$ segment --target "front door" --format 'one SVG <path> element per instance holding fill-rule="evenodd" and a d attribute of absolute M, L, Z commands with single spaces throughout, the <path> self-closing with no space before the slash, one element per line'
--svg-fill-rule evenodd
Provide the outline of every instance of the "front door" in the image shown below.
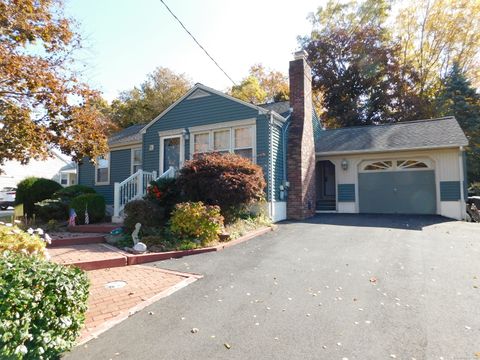
<path fill-rule="evenodd" d="M 320 211 L 331 211 L 336 209 L 336 189 L 335 170 L 335 166 L 332 162 L 328 161 L 319 161 L 316 165 L 316 177 L 317 187 L 316 191 L 317 195 L 316 209 Z"/>
<path fill-rule="evenodd" d="M 183 164 L 183 151 L 182 147 L 183 143 L 181 136 L 173 136 L 171 137 L 166 137 L 161 139 L 161 152 L 160 156 L 161 168 L 161 173 L 163 173 L 173 166 L 177 171 Z"/>

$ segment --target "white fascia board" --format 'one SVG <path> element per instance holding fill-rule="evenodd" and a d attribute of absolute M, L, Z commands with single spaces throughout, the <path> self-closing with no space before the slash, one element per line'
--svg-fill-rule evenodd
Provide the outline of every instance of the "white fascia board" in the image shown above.
<path fill-rule="evenodd" d="M 357 154 L 378 153 L 400 152 L 407 151 L 429 150 L 444 149 L 453 149 L 462 147 L 457 145 L 443 145 L 441 146 L 418 147 L 404 148 L 390 149 L 368 150 L 351 150 L 347 151 L 325 152 L 316 152 L 316 156 L 321 157 L 331 156 L 338 155 Z"/>

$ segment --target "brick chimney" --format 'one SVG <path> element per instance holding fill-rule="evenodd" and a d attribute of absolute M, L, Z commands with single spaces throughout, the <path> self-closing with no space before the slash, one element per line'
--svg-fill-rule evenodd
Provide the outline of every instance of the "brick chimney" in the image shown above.
<path fill-rule="evenodd" d="M 287 218 L 300 220 L 305 219 L 315 214 L 315 151 L 312 118 L 312 88 L 311 83 L 312 79 L 311 68 L 306 61 L 307 53 L 303 50 L 294 53 L 294 60 L 290 61 L 289 68 L 290 96 L 290 105 L 293 109 L 288 136 L 287 169 L 288 179 L 290 186 L 288 191 L 287 214 Z"/>

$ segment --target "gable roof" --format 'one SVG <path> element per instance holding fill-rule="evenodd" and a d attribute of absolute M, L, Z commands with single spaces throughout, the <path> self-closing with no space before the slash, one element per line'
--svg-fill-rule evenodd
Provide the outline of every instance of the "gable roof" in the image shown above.
<path fill-rule="evenodd" d="M 322 154 L 348 153 L 355 152 L 375 152 L 401 150 L 458 147 L 468 145 L 468 141 L 463 131 L 457 121 L 454 117 L 445 117 L 443 118 L 403 122 L 392 124 L 362 126 L 328 130 L 321 131 L 316 144 L 316 152 Z"/>
<path fill-rule="evenodd" d="M 136 142 L 141 142 L 142 138 L 141 130 L 147 125 L 144 124 L 135 124 L 116 133 L 110 136 L 108 140 L 108 145 L 111 146 L 119 145 Z"/>
<path fill-rule="evenodd" d="M 193 93 L 199 90 L 227 98 L 228 99 L 254 109 L 261 113 L 268 113 L 268 110 L 260 106 L 255 105 L 244 101 L 214 89 L 206 86 L 200 83 L 197 83 L 186 93 L 176 101 L 144 127 L 141 131 L 142 134 L 146 132 L 146 130 L 165 115 L 178 104 L 185 99 L 192 95 L 196 97 L 202 97 Z M 281 120 L 285 120 L 283 117 L 274 111 L 272 111 L 274 116 Z"/>

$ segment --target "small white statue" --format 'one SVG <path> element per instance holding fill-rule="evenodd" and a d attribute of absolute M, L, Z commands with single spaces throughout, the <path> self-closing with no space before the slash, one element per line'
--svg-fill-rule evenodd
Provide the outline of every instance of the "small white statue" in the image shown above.
<path fill-rule="evenodd" d="M 132 234 L 133 244 L 134 242 L 133 250 L 135 250 L 137 252 L 142 253 L 146 251 L 147 250 L 147 246 L 139 240 L 139 234 L 141 226 L 141 223 L 136 223 L 135 228 L 135 229 Z"/>

